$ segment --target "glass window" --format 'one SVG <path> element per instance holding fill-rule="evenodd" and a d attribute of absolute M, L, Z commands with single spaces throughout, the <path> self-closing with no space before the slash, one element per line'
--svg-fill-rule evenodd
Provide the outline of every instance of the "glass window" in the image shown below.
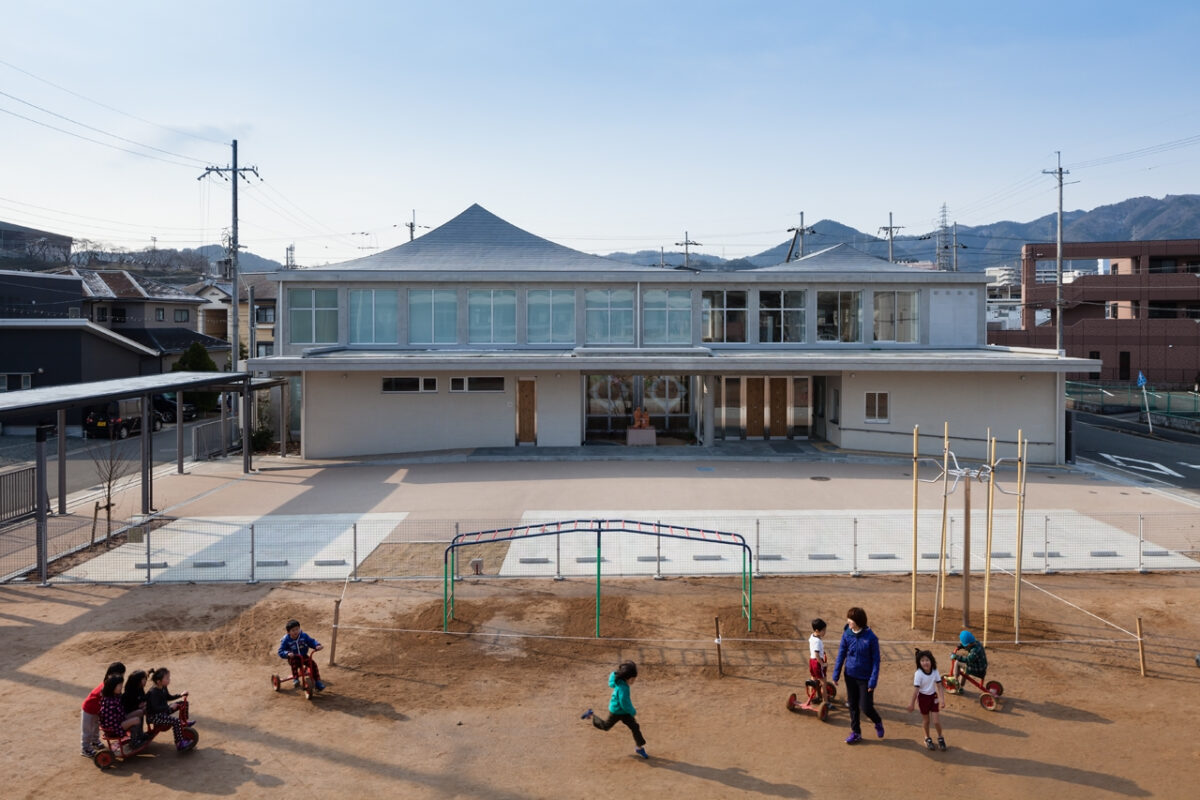
<path fill-rule="evenodd" d="M 862 339 L 860 335 L 861 321 L 861 291 L 818 291 L 817 296 L 817 337 L 819 342 L 858 342 Z"/>
<path fill-rule="evenodd" d="M 645 291 L 643 302 L 643 339 L 645 344 L 690 344 L 692 340 L 690 324 L 691 320 L 691 292 L 687 290 L 670 290 L 654 289 Z"/>
<path fill-rule="evenodd" d="M 504 344 L 514 344 L 516 340 L 516 299 L 514 290 L 488 290 L 469 290 L 468 295 L 468 341 L 472 343 L 487 344 L 491 343 Z"/>
<path fill-rule="evenodd" d="M 155 308 L 155 321 L 165 321 L 165 308 Z"/>
<path fill-rule="evenodd" d="M 914 291 L 875 291 L 874 296 L 874 341 L 916 342 L 918 336 L 917 303 L 918 293 Z"/>
<path fill-rule="evenodd" d="M 474 376 L 472 377 L 450 377 L 450 392 L 504 392 L 504 378 L 500 376 Z"/>
<path fill-rule="evenodd" d="M 349 318 L 349 343 L 354 344 L 393 344 L 398 342 L 398 291 L 392 290 L 350 289 L 348 298 Z"/>
<path fill-rule="evenodd" d="M 108 320 L 108 309 L 105 307 L 98 307 L 96 310 L 96 322 L 104 322 Z"/>
<path fill-rule="evenodd" d="M 732 291 L 715 290 L 702 292 L 702 342 L 746 342 L 747 293 L 743 291 Z"/>
<path fill-rule="evenodd" d="M 409 291 L 409 342 L 416 344 L 453 344 L 457 342 L 457 296 L 454 290 L 421 290 L 415 289 Z"/>
<path fill-rule="evenodd" d="M 337 342 L 338 316 L 336 289 L 288 289 L 289 312 L 290 344 L 329 344 Z"/>
<path fill-rule="evenodd" d="M 255 317 L 256 323 L 271 324 L 275 322 L 275 306 L 256 306 L 255 313 Z"/>
<path fill-rule="evenodd" d="M 589 344 L 634 344 L 633 289 L 595 289 L 585 291 L 585 341 Z"/>
<path fill-rule="evenodd" d="M 530 290 L 527 294 L 527 342 L 531 344 L 574 344 L 576 336 L 575 323 L 575 292 L 571 290 Z"/>
<path fill-rule="evenodd" d="M 870 423 L 885 423 L 889 421 L 889 394 L 886 392 L 867 392 L 865 395 L 865 422 Z"/>
<path fill-rule="evenodd" d="M 112 323 L 125 323 L 127 318 L 127 312 L 125 308 L 114 308 L 112 311 Z"/>
<path fill-rule="evenodd" d="M 188 322 L 190 318 L 190 309 L 176 309 L 174 312 L 174 322 Z"/>
<path fill-rule="evenodd" d="M 437 393 L 437 377 L 408 377 L 382 377 L 382 392 L 387 393 Z"/>
<path fill-rule="evenodd" d="M 805 341 L 805 291 L 759 290 L 759 340 L 764 343 L 801 343 Z"/>

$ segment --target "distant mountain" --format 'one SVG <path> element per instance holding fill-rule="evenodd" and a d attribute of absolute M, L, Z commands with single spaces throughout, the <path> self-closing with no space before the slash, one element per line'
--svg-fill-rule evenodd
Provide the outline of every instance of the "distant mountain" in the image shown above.
<path fill-rule="evenodd" d="M 279 262 L 256 255 L 248 251 L 242 251 L 239 255 L 238 262 L 239 272 L 272 272 L 283 269 L 283 265 Z M 226 257 L 226 248 L 219 245 L 208 245 L 198 248 L 185 250 L 182 252 L 195 252 L 201 254 L 211 263 L 215 263 Z"/>
<path fill-rule="evenodd" d="M 1064 241 L 1078 242 L 1200 238 L 1200 195 L 1169 195 L 1161 199 L 1140 197 L 1086 211 L 1079 210 L 1064 212 Z M 1026 243 L 1052 242 L 1056 239 L 1057 215 L 1052 213 L 1027 223 L 1004 221 L 975 227 L 957 226 L 958 265 L 959 271 L 982 271 L 992 266 L 1019 264 L 1021 246 Z M 806 254 L 840 243 L 845 243 L 866 252 L 886 259 L 889 247 L 886 239 L 859 231 L 832 220 L 822 220 L 809 227 L 814 231 L 804 237 L 804 250 Z M 728 261 L 712 255 L 692 255 L 689 260 L 691 266 L 710 267 L 720 265 L 733 269 L 780 264 L 786 259 L 792 240 L 788 239 L 776 246 L 750 257 Z M 898 261 L 935 261 L 937 254 L 936 229 L 916 235 L 896 236 L 893 242 L 893 257 Z M 613 253 L 606 257 L 629 263 L 658 265 L 659 252 L 641 251 L 633 254 Z M 682 264 L 683 253 L 667 253 L 664 260 L 670 265 Z M 1079 262 L 1082 267 L 1094 262 Z M 945 244 L 953 247 L 953 238 Z"/>

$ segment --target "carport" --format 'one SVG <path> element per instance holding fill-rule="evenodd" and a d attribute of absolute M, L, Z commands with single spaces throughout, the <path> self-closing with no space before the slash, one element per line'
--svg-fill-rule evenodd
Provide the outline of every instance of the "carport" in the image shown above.
<path fill-rule="evenodd" d="M 131 397 L 141 397 L 142 419 L 141 462 L 142 514 L 150 514 L 152 506 L 152 457 L 153 427 L 151 398 L 154 394 L 171 391 L 177 394 L 176 444 L 179 473 L 183 471 L 183 392 L 203 390 L 240 393 L 243 452 L 243 472 L 251 472 L 250 424 L 251 393 L 256 389 L 281 385 L 281 397 L 286 398 L 281 379 L 253 380 L 249 373 L 177 372 L 24 390 L 0 394 L 0 420 L 17 415 L 47 415 L 47 422 L 37 426 L 36 485 L 38 568 L 42 583 L 46 578 L 46 518 L 48 513 L 46 440 L 47 432 L 56 426 L 58 438 L 59 513 L 66 513 L 66 414 L 68 410 Z M 287 419 L 282 414 L 285 403 L 281 402 L 281 421 Z M 55 423 L 48 422 L 53 411 Z"/>

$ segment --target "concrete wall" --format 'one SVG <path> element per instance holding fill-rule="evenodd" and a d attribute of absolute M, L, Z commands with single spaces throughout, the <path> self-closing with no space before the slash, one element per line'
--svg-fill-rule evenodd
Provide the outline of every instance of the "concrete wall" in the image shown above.
<path fill-rule="evenodd" d="M 1016 456 L 1015 443 L 1019 428 L 1028 441 L 1030 462 L 1055 464 L 1062 459 L 1060 449 L 1054 446 L 1062 403 L 1057 393 L 1058 375 L 1037 373 L 947 373 L 863 372 L 842 374 L 840 424 L 829 441 L 847 449 L 911 454 L 913 426 L 920 425 L 920 454 L 941 458 L 944 424 L 948 421 L 951 439 L 950 448 L 959 458 L 984 459 L 987 428 L 998 441 L 998 457 Z M 865 398 L 867 392 L 887 392 L 889 396 L 889 422 L 883 423 L 865 422 Z"/>
<path fill-rule="evenodd" d="M 537 446 L 579 446 L 583 440 L 582 386 L 579 372 L 535 373 L 536 386 Z"/>

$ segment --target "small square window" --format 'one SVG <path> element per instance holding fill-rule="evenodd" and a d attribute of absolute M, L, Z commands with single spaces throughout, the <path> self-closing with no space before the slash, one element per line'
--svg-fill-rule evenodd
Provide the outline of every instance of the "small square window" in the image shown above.
<path fill-rule="evenodd" d="M 112 323 L 125 323 L 127 318 L 127 313 L 125 308 L 114 308 L 112 311 Z"/>
<path fill-rule="evenodd" d="M 174 312 L 174 322 L 188 322 L 190 318 L 190 309 L 176 309 Z"/>
<path fill-rule="evenodd" d="M 165 321 L 165 308 L 155 308 L 155 321 Z"/>
<path fill-rule="evenodd" d="M 889 421 L 889 394 L 886 392 L 867 392 L 865 395 L 865 422 L 870 423 L 885 423 Z"/>

